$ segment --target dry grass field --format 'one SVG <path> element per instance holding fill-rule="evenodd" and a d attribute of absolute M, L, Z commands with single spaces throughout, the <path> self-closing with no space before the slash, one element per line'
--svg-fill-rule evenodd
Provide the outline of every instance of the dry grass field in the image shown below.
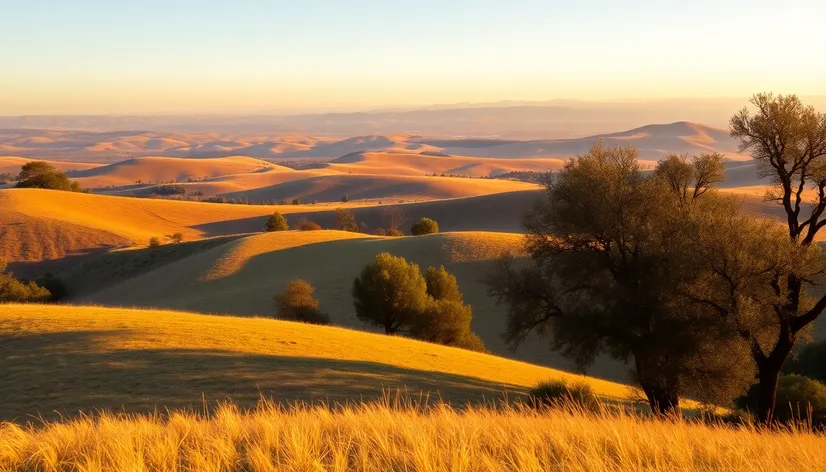
<path fill-rule="evenodd" d="M 362 332 L 336 327 L 318 326 L 267 319 L 201 315 L 177 312 L 73 306 L 5 305 L 0 310 L 0 340 L 3 374 L 0 384 L 0 420 L 35 421 L 37 414 L 49 418 L 102 408 L 131 412 L 197 407 L 228 399 L 249 407 L 262 396 L 279 401 L 352 401 L 377 397 L 385 390 L 402 390 L 415 397 L 424 394 L 459 404 L 517 396 L 539 381 L 558 378 L 587 381 L 605 399 L 623 399 L 628 391 L 623 385 L 499 357 L 397 337 Z"/>
<path fill-rule="evenodd" d="M 381 402 L 334 408 L 299 406 L 289 408 L 263 403 L 250 412 L 225 404 L 212 417 L 190 412 L 143 416 L 109 414 L 29 427 L 6 424 L 0 426 L 0 467 L 5 470 L 98 471 L 118 470 L 199 471 L 483 471 L 677 471 L 812 472 L 826 470 L 826 437 L 800 430 L 770 432 L 680 420 L 658 422 L 635 415 L 619 413 L 592 414 L 555 410 L 540 413 L 520 408 L 489 409 L 485 408 L 454 409 L 448 406 L 420 407 L 396 407 L 393 403 Z"/>

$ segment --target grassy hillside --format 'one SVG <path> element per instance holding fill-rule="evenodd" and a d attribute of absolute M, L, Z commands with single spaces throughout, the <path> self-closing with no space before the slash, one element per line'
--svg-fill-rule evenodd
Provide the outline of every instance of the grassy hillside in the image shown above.
<path fill-rule="evenodd" d="M 484 354 L 420 342 L 404 338 L 266 319 L 200 315 L 176 312 L 64 306 L 4 305 L 0 311 L 0 335 L 3 375 L 0 379 L 0 419 L 24 421 L 39 413 L 52 419 L 57 412 L 68 414 L 100 408 L 124 409 L 135 412 L 203 405 L 202 401 L 214 402 L 228 398 L 247 406 L 257 401 L 261 395 L 279 400 L 318 400 L 341 401 L 375 397 L 384 389 L 403 389 L 413 396 L 426 391 L 448 401 L 464 402 L 499 398 L 506 389 L 514 395 L 542 379 L 577 377 L 572 374 Z M 608 397 L 624 397 L 627 388 L 619 384 L 587 378 L 598 394 Z"/>
<path fill-rule="evenodd" d="M 396 175 L 450 174 L 465 175 L 477 177 L 492 177 L 499 174 L 515 171 L 527 171 L 544 172 L 561 168 L 565 161 L 561 159 L 536 158 L 531 159 L 487 158 L 460 156 L 432 156 L 409 152 L 365 152 L 352 154 L 331 161 L 327 168 L 338 172 L 359 174 Z"/>
<path fill-rule="evenodd" d="M 334 225 L 334 212 L 337 207 L 353 208 L 359 220 L 374 228 L 384 225 L 378 207 L 366 207 L 361 203 L 326 205 L 295 205 L 277 206 L 235 205 L 121 197 L 31 189 L 0 189 L 0 233 L 3 243 L 0 247 L 0 257 L 13 262 L 27 261 L 32 262 L 55 259 L 134 244 L 146 245 L 149 238 L 181 232 L 187 241 L 200 238 L 262 231 L 268 216 L 276 210 L 288 215 L 292 224 L 305 216 L 329 228 Z M 409 225 L 416 219 L 426 216 L 438 219 L 445 230 L 478 230 L 513 231 L 519 229 L 519 217 L 540 193 L 531 191 L 480 197 L 405 205 Z"/>
<path fill-rule="evenodd" d="M 333 323 L 363 330 L 376 330 L 357 319 L 352 302 L 352 282 L 362 268 L 382 251 L 402 256 L 426 269 L 430 265 L 443 265 L 456 276 L 466 302 L 473 306 L 472 328 L 494 353 L 564 369 L 574 369 L 573 364 L 559 354 L 549 352 L 548 343 L 532 336 L 515 352 L 511 352 L 501 337 L 505 325 L 504 310 L 488 297 L 480 278 L 490 267 L 493 261 L 506 251 L 519 252 L 524 239 L 521 234 L 478 232 L 443 233 L 419 237 L 387 238 L 335 231 L 288 232 L 251 235 L 193 255 L 131 278 L 123 274 L 108 276 L 111 271 L 99 263 L 74 272 L 70 284 L 81 288 L 84 294 L 71 300 L 76 303 L 87 303 L 111 306 L 132 306 L 251 316 L 257 315 L 274 316 L 273 297 L 287 286 L 290 280 L 302 278 L 314 285 L 322 310 L 329 312 Z M 588 370 L 589 375 L 621 381 L 627 379 L 627 370 L 613 362 L 600 361 Z M 124 281 L 95 292 L 98 279 Z"/>

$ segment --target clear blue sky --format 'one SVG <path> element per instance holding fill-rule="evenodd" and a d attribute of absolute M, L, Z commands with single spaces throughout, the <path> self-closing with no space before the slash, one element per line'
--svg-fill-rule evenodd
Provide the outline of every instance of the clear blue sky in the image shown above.
<path fill-rule="evenodd" d="M 0 0 L 0 115 L 51 113 L 251 112 L 286 110 L 312 110 L 440 103 L 571 98 L 600 100 L 656 97 L 743 96 L 762 90 L 826 95 L 826 3 L 821 0 L 616 1 L 490 0 L 395 1 L 271 0 L 140 0 Z"/>

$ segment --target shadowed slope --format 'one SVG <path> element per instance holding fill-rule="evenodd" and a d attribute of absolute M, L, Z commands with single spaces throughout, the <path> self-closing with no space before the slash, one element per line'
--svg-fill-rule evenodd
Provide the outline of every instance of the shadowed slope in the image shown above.
<path fill-rule="evenodd" d="M 0 339 L 4 374 L 0 379 L 0 419 L 26 421 L 26 415 L 41 413 L 47 417 L 100 408 L 110 408 L 137 411 L 194 406 L 229 398 L 248 406 L 262 395 L 281 401 L 300 400 L 346 401 L 374 397 L 384 389 L 404 389 L 413 395 L 427 391 L 447 401 L 461 402 L 496 399 L 507 389 L 520 391 L 538 381 L 551 378 L 574 378 L 571 374 L 487 355 L 396 337 L 272 320 L 198 315 L 185 313 L 68 306 L 6 305 L 0 312 Z M 620 397 L 626 392 L 622 385 L 593 379 L 586 379 L 600 395 Z"/>

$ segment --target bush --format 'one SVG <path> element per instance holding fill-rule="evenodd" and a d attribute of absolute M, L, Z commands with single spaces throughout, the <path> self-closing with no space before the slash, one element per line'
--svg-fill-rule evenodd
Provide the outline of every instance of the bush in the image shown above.
<path fill-rule="evenodd" d="M 399 237 L 404 236 L 404 233 L 397 229 L 391 228 L 386 231 L 386 236 Z"/>
<path fill-rule="evenodd" d="M 422 218 L 416 223 L 411 227 L 411 234 L 416 236 L 430 234 L 439 233 L 439 227 L 436 221 L 429 218 Z"/>
<path fill-rule="evenodd" d="M 393 256 L 388 253 L 381 253 L 376 256 L 373 262 L 365 266 L 353 283 L 352 293 L 356 313 L 359 320 L 377 326 L 383 327 L 386 334 L 392 334 L 409 325 L 412 319 L 423 312 L 427 308 L 428 300 L 425 281 L 418 266 L 407 262 L 404 258 Z"/>
<path fill-rule="evenodd" d="M 302 279 L 298 279 L 290 282 L 286 288 L 282 293 L 275 297 L 275 301 L 278 317 L 286 320 L 297 321 L 314 324 L 329 324 L 330 319 L 328 315 L 318 310 L 319 302 L 314 297 L 314 288 L 306 281 Z"/>
<path fill-rule="evenodd" d="M 289 227 L 287 222 L 283 215 L 278 212 L 276 212 L 268 218 L 266 225 L 266 231 L 270 232 L 277 231 L 288 231 Z"/>
<path fill-rule="evenodd" d="M 338 208 L 335 213 L 336 229 L 344 231 L 355 232 L 359 232 L 359 228 L 357 224 L 355 219 L 355 215 L 351 211 L 344 209 Z"/>
<path fill-rule="evenodd" d="M 296 198 L 294 198 L 291 203 L 293 204 L 291 205 L 300 205 L 300 199 Z"/>
<path fill-rule="evenodd" d="M 488 353 L 490 352 L 486 347 L 481 339 L 475 333 L 468 331 L 451 346 L 477 352 Z"/>
<path fill-rule="evenodd" d="M 162 196 L 181 195 L 186 195 L 186 188 L 182 185 L 160 185 L 152 188 L 152 193 Z"/>
<path fill-rule="evenodd" d="M 48 273 L 34 281 L 39 286 L 47 290 L 50 294 L 48 301 L 55 302 L 64 298 L 68 295 L 68 291 L 64 282 L 59 278 L 49 273 Z"/>
<path fill-rule="evenodd" d="M 774 416 L 776 420 L 783 423 L 810 422 L 814 427 L 826 427 L 826 385 L 814 379 L 800 375 L 791 374 L 781 376 L 779 382 L 777 391 Z M 742 409 L 747 409 L 751 411 L 756 411 L 758 390 L 755 384 L 745 396 L 738 399 L 737 406 Z"/>
<path fill-rule="evenodd" d="M 0 260 L 0 302 L 19 303 L 37 303 L 49 301 L 51 297 L 51 293 L 45 288 L 33 282 L 25 283 L 16 279 L 13 274 L 7 271 L 7 262 Z"/>
<path fill-rule="evenodd" d="M 826 383 L 826 341 L 820 341 L 805 345 L 798 353 L 796 357 L 788 362 L 786 367 L 784 373 L 803 375 Z"/>
<path fill-rule="evenodd" d="M 382 228 L 378 228 L 375 233 L 378 236 L 386 236 L 386 231 Z"/>
<path fill-rule="evenodd" d="M 590 385 L 583 382 L 568 383 L 566 380 L 553 380 L 541 382 L 528 391 L 533 407 L 540 408 L 567 406 L 575 408 L 580 408 L 587 411 L 596 411 L 599 407 L 599 402 Z"/>
<path fill-rule="evenodd" d="M 303 218 L 297 225 L 297 229 L 301 231 L 309 231 L 322 230 L 322 227 L 316 223 Z"/>
<path fill-rule="evenodd" d="M 459 342 L 469 331 L 472 314 L 471 308 L 463 303 L 450 300 L 430 300 L 426 308 L 411 319 L 410 336 L 420 340 L 452 346 Z"/>
<path fill-rule="evenodd" d="M 348 202 L 349 200 L 349 198 L 347 194 L 344 194 L 341 199 L 341 202 L 344 203 Z"/>
<path fill-rule="evenodd" d="M 152 237 L 149 241 L 149 247 L 152 248 L 156 248 L 161 246 L 161 242 L 160 238 L 156 237 Z"/>
<path fill-rule="evenodd" d="M 0 173 L 0 184 L 4 184 L 10 182 L 15 181 L 17 177 L 14 175 L 10 173 Z"/>

